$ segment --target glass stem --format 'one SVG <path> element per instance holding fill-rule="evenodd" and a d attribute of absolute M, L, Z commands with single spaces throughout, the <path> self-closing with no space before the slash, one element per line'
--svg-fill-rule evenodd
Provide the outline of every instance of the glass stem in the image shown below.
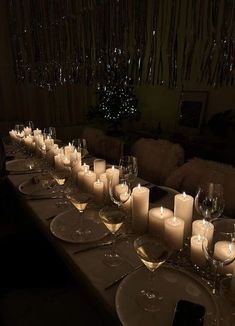
<path fill-rule="evenodd" d="M 149 280 L 150 287 L 149 292 L 154 292 L 155 290 L 155 271 L 150 271 Z"/>
<path fill-rule="evenodd" d="M 79 210 L 81 211 L 79 211 L 80 217 L 80 229 L 82 233 L 84 222 L 83 224 L 84 218 L 84 211 Z"/>
<path fill-rule="evenodd" d="M 116 254 L 116 233 L 113 233 L 114 239 L 113 237 L 113 241 L 111 247 L 111 252 L 113 252 L 113 254 Z"/>
<path fill-rule="evenodd" d="M 212 282 L 212 293 L 215 294 L 216 294 L 217 290 L 216 291 L 218 283 L 218 278 L 217 271 L 218 273 L 218 268 L 217 264 L 213 264 L 213 271 L 212 275 L 213 273 Z"/>

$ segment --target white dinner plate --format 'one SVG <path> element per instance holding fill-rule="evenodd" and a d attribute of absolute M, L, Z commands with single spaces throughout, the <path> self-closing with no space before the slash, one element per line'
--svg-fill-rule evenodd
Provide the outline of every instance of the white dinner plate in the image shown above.
<path fill-rule="evenodd" d="M 149 271 L 144 267 L 134 272 L 125 278 L 119 286 L 116 295 L 116 310 L 121 323 L 125 326 L 171 326 L 173 321 L 175 306 L 179 300 L 186 300 L 203 305 L 206 309 L 204 321 L 204 326 L 213 326 L 218 325 L 219 321 L 217 323 L 218 309 L 217 304 L 213 296 L 200 280 L 189 273 L 171 267 L 165 264 L 156 271 L 155 284 L 155 288 L 163 298 L 162 302 L 160 304 L 160 310 L 155 312 L 146 312 L 139 304 L 136 299 L 136 295 L 140 290 L 148 288 L 149 283 Z"/>
<path fill-rule="evenodd" d="M 87 229 L 91 230 L 91 233 L 86 235 L 82 238 L 79 235 L 77 231 L 80 226 L 80 218 L 79 213 L 76 209 L 71 209 L 56 216 L 52 221 L 50 225 L 50 229 L 53 235 L 62 240 L 67 242 L 76 243 L 87 243 L 100 240 L 106 236 L 108 232 L 106 227 L 102 223 L 96 222 L 94 216 L 89 216 L 90 212 L 85 210 L 83 224 Z"/>
<path fill-rule="evenodd" d="M 45 196 L 54 194 L 52 191 L 52 189 L 49 189 L 43 188 L 42 183 L 42 179 L 41 181 L 40 176 L 35 176 L 23 182 L 18 186 L 18 190 L 23 194 L 25 195 L 36 196 Z"/>
<path fill-rule="evenodd" d="M 16 160 L 7 161 L 6 164 L 6 169 L 10 172 L 25 172 L 29 171 L 29 172 L 33 170 L 34 169 L 30 169 L 30 164 L 32 167 L 32 159 L 31 161 L 28 159 L 14 159 Z"/>

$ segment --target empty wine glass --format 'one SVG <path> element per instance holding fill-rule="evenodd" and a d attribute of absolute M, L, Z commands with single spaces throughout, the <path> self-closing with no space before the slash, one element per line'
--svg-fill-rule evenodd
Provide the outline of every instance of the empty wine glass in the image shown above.
<path fill-rule="evenodd" d="M 34 129 L 34 125 L 33 121 L 28 121 L 27 124 L 28 127 L 31 128 L 32 132 Z"/>
<path fill-rule="evenodd" d="M 66 192 L 66 196 L 72 204 L 78 211 L 79 213 L 79 221 L 80 219 L 79 227 L 76 231 L 76 232 L 79 237 L 81 241 L 83 241 L 89 238 L 89 237 L 92 233 L 91 229 L 87 226 L 86 221 L 84 218 L 84 212 L 88 204 L 88 203 L 92 201 L 93 197 L 91 194 L 82 192 L 74 185 L 69 189 Z"/>
<path fill-rule="evenodd" d="M 222 215 L 224 208 L 224 203 L 223 188 L 221 184 L 217 184 L 210 182 L 212 183 L 207 183 L 201 186 L 199 186 L 195 199 L 195 207 L 198 213 L 203 216 L 204 219 L 209 220 L 220 217 Z"/>
<path fill-rule="evenodd" d="M 103 262 L 107 265 L 111 267 L 114 267 L 119 265 L 124 261 L 116 251 L 115 249 L 116 239 L 116 234 L 122 225 L 126 217 L 126 216 L 125 212 L 120 210 L 117 207 L 109 205 L 111 206 L 106 206 L 100 210 L 99 215 L 102 221 L 114 237 L 114 239 L 112 243 L 112 247 L 109 253 L 106 253 Z"/>
<path fill-rule="evenodd" d="M 131 188 L 129 183 L 125 181 L 121 183 L 116 184 L 115 180 L 113 176 L 111 176 L 108 181 L 109 193 L 111 201 L 120 208 L 123 207 L 124 204 L 127 203 L 131 195 Z"/>
<path fill-rule="evenodd" d="M 160 309 L 160 304 L 163 298 L 158 292 L 155 288 L 155 270 L 161 266 L 165 262 L 169 256 L 169 250 L 165 244 L 164 244 L 163 240 L 157 237 L 153 237 L 147 234 L 137 238 L 134 242 L 134 247 L 138 256 L 150 272 L 149 274 L 150 276 L 149 287 L 146 289 L 142 289 L 137 295 L 137 300 L 140 305 L 144 310 L 149 311 L 156 311 Z"/>
<path fill-rule="evenodd" d="M 138 174 L 138 168 L 137 161 L 136 157 L 128 155 L 126 155 L 121 157 L 119 162 L 120 178 L 122 181 L 133 182 L 136 178 Z"/>
<path fill-rule="evenodd" d="M 208 237 L 211 232 L 209 228 L 206 228 L 202 243 L 202 248 L 205 256 L 209 264 L 212 269 L 212 292 L 215 294 L 219 288 L 219 276 L 233 274 L 233 264 L 232 264 L 235 259 L 235 222 L 231 219 L 215 219 L 210 221 L 214 226 L 214 231 L 212 239 L 208 240 Z"/>
<path fill-rule="evenodd" d="M 49 131 L 49 135 L 50 133 L 51 138 L 56 139 L 56 128 L 54 127 L 49 127 L 48 129 Z"/>
<path fill-rule="evenodd" d="M 77 150 L 77 151 L 81 152 L 81 157 L 83 158 L 88 154 L 87 145 L 86 139 L 80 138 L 76 139 L 74 139 L 72 140 L 72 144 Z"/>

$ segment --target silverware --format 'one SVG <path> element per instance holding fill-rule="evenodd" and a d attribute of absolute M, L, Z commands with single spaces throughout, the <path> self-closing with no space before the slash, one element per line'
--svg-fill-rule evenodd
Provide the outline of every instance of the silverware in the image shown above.
<path fill-rule="evenodd" d="M 47 217 L 44 219 L 48 221 L 54 219 L 57 215 L 58 214 L 53 214 L 55 215 L 52 215 L 48 217 Z"/>
<path fill-rule="evenodd" d="M 121 275 L 121 276 L 110 283 L 104 288 L 104 290 L 108 290 L 109 289 L 120 282 L 127 276 L 143 267 L 143 265 L 139 265 L 137 266 L 133 269 L 132 269 L 129 271 Z"/>
<path fill-rule="evenodd" d="M 123 240 L 127 238 L 126 234 L 119 234 L 121 235 L 117 235 L 116 239 L 109 240 L 104 242 L 96 243 L 92 245 L 88 246 L 84 248 L 79 249 L 73 252 L 73 254 L 77 254 L 83 252 L 84 252 L 101 247 L 109 246 L 110 245 L 114 243 L 114 241 L 118 242 Z M 109 236 L 110 234 L 111 233 L 107 233 L 106 236 Z"/>
<path fill-rule="evenodd" d="M 84 252 L 97 248 L 105 246 L 107 246 L 111 245 L 114 241 L 115 240 L 110 240 L 105 242 L 99 243 L 97 245 L 97 243 L 91 246 L 85 248 L 79 249 L 73 252 L 73 254 L 77 254 L 83 252 Z"/>

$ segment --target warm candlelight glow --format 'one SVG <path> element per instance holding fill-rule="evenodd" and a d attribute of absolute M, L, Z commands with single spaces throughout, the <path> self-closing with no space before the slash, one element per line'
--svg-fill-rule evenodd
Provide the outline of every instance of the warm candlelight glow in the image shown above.
<path fill-rule="evenodd" d="M 160 210 L 160 214 L 162 215 L 164 211 L 163 207 L 161 205 Z"/>
<path fill-rule="evenodd" d="M 187 193 L 183 192 L 183 197 L 186 198 L 186 194 Z"/>
<path fill-rule="evenodd" d="M 141 187 L 140 182 L 138 185 L 138 189 L 142 188 Z"/>

